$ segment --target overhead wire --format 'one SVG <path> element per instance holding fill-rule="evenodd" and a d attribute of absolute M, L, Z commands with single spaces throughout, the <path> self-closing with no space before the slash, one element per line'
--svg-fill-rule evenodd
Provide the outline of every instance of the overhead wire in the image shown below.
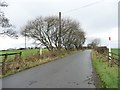
<path fill-rule="evenodd" d="M 101 0 L 99 1 L 98 1 L 91 3 L 88 4 L 80 7 L 79 8 L 75 8 L 61 13 L 69 13 L 79 10 L 79 9 L 88 7 L 99 3 L 105 0 Z"/>

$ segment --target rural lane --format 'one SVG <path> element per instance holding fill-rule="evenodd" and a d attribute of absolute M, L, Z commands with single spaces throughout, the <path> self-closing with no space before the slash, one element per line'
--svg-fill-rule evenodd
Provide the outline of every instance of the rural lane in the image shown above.
<path fill-rule="evenodd" d="M 72 54 L 68 56 L 58 60 L 54 61 L 38 66 L 35 67 L 21 72 L 14 75 L 12 75 L 2 79 L 2 88 L 95 88 L 92 71 L 91 57 L 90 54 L 91 51 L 90 50 L 87 50 L 83 51 L 79 51 L 75 52 Z"/>

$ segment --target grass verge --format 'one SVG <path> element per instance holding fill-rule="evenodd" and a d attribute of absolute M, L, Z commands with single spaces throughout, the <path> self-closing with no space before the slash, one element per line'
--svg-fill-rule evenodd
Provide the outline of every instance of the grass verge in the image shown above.
<path fill-rule="evenodd" d="M 109 67 L 108 64 L 108 62 L 104 62 L 106 61 L 102 60 L 103 58 L 100 60 L 99 59 L 99 54 L 98 56 L 97 52 L 93 51 L 92 54 L 92 61 L 93 67 L 94 67 L 96 71 L 99 76 L 102 83 L 102 87 L 105 88 L 118 88 L 118 66 L 116 65 L 112 66 L 114 67 Z"/>

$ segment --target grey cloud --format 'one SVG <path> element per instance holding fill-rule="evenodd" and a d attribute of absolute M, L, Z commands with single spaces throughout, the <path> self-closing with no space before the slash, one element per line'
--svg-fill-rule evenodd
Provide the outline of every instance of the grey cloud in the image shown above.
<path fill-rule="evenodd" d="M 118 3 L 116 2 L 119 0 L 6 0 L 9 4 L 8 8 L 6 8 L 4 9 L 6 16 L 10 19 L 11 23 L 12 23 L 16 26 L 16 30 L 20 31 L 20 27 L 24 26 L 27 22 L 27 21 L 35 18 L 38 16 L 45 16 L 54 15 L 58 15 L 58 12 L 61 11 L 62 13 L 62 17 L 70 17 L 74 19 L 79 21 L 80 22 L 83 29 L 87 34 L 87 36 L 89 36 L 93 34 L 95 35 L 95 34 L 107 32 L 109 33 L 112 29 L 113 28 L 117 28 L 118 26 L 118 10 L 117 12 L 118 6 L 117 8 Z M 66 12 L 80 7 L 87 5 L 94 2 L 98 1 L 102 1 L 100 2 L 95 4 L 88 7 L 81 8 L 75 11 L 72 11 L 68 13 Z"/>

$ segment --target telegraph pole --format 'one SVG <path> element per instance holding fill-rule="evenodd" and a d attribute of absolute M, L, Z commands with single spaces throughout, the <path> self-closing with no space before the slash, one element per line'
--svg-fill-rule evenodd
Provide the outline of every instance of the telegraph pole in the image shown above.
<path fill-rule="evenodd" d="M 59 12 L 59 34 L 58 47 L 60 51 L 61 45 L 61 12 Z"/>
<path fill-rule="evenodd" d="M 26 29 L 25 31 L 25 50 L 26 48 Z"/>

